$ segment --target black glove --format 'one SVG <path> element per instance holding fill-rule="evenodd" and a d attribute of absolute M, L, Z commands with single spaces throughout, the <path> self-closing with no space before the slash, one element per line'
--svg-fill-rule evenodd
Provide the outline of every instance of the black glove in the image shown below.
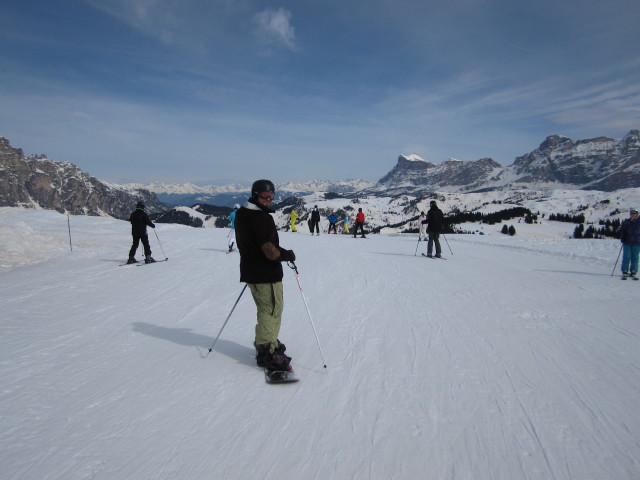
<path fill-rule="evenodd" d="M 151 228 L 155 228 L 154 229 L 157 227 L 155 226 L 157 225 L 153 224 L 152 223 Z"/>
<path fill-rule="evenodd" d="M 293 251 L 291 250 L 281 249 L 280 261 L 283 262 L 295 262 L 296 257 Z"/>

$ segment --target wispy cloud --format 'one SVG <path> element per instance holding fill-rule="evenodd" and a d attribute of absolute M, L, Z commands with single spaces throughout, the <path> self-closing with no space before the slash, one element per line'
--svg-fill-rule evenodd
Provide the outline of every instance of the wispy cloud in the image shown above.
<path fill-rule="evenodd" d="M 292 12 L 279 8 L 277 10 L 269 8 L 255 15 L 255 21 L 257 26 L 256 35 L 263 44 L 270 46 L 276 45 L 285 47 L 292 50 L 297 50 L 295 35 L 295 30 L 291 24 Z"/>
<path fill-rule="evenodd" d="M 85 0 L 95 8 L 104 12 L 144 34 L 158 39 L 167 44 L 172 44 L 175 40 L 178 25 L 180 22 L 180 10 L 174 10 L 170 2 L 162 0 L 136 0 L 132 1 L 112 0 L 101 1 L 91 0 Z"/>

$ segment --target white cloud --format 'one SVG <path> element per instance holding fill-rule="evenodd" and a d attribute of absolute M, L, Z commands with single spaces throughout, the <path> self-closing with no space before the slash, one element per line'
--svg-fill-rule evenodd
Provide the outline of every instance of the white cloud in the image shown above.
<path fill-rule="evenodd" d="M 262 42 L 268 45 L 276 44 L 287 47 L 292 50 L 297 50 L 295 39 L 295 30 L 290 23 L 292 13 L 281 8 L 277 10 L 270 8 L 255 15 L 255 20 L 258 27 L 256 33 Z"/>

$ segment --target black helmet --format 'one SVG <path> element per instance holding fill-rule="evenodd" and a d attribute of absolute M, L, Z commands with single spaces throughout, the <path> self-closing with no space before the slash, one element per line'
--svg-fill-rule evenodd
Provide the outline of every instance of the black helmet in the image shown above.
<path fill-rule="evenodd" d="M 268 192 L 273 193 L 275 192 L 275 187 L 273 183 L 268 180 L 262 179 L 254 182 L 251 189 L 252 198 L 257 198 L 260 193 Z"/>
<path fill-rule="evenodd" d="M 430 203 L 431 206 L 437 206 L 437 202 L 435 200 L 431 200 Z"/>
<path fill-rule="evenodd" d="M 145 209 L 145 205 L 143 201 L 139 201 L 136 205 L 136 209 Z"/>

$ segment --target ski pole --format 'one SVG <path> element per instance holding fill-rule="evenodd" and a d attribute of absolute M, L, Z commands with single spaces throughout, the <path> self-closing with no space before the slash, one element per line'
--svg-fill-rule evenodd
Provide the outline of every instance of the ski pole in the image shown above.
<path fill-rule="evenodd" d="M 616 268 L 621 254 L 623 249 L 623 245 L 621 245 L 616 261 L 611 274 L 612 277 L 614 273 Z"/>
<path fill-rule="evenodd" d="M 287 262 L 287 264 L 295 273 L 296 280 L 304 302 L 309 318 L 311 324 L 316 338 L 320 353 L 323 362 L 323 366 L 326 370 L 327 367 L 322 350 L 316 329 L 305 297 L 299 278 L 299 273 L 296 266 L 294 262 L 290 261 L 292 262 Z"/>
<path fill-rule="evenodd" d="M 69 237 L 70 249 L 72 251 L 71 231 L 70 230 L 70 216 L 71 215 L 67 214 L 68 226 Z"/>
<path fill-rule="evenodd" d="M 165 256 L 165 260 L 168 260 L 168 258 L 165 253 L 163 248 L 156 231 L 155 228 L 153 229 L 159 244 L 164 256 Z"/>
<path fill-rule="evenodd" d="M 232 314 L 240 300 L 247 286 L 246 282 L 241 292 L 232 308 L 230 312 L 226 318 L 218 334 L 213 343 L 209 349 L 207 354 L 204 358 L 208 357 L 209 353 L 211 353 L 221 334 Z"/>
<path fill-rule="evenodd" d="M 444 236 L 444 232 L 442 235 L 445 240 L 445 242 L 446 242 L 449 249 L 451 253 L 452 256 L 453 254 L 453 253 L 449 244 L 448 239 L 447 241 L 445 234 Z"/>
<path fill-rule="evenodd" d="M 421 240 L 420 235 L 419 236 L 416 248 L 414 254 L 414 256 L 417 256 L 417 251 Z"/>

